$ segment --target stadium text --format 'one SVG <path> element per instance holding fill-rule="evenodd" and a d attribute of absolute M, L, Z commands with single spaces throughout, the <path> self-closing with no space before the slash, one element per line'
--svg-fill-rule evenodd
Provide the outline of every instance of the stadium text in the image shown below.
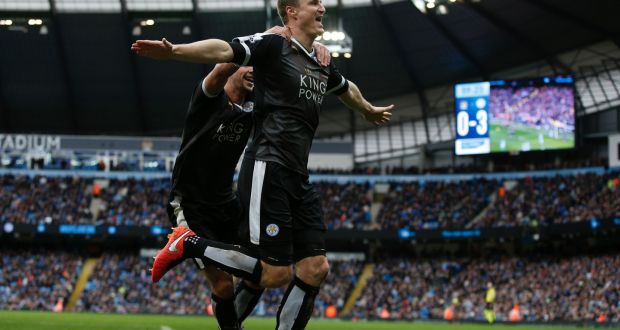
<path fill-rule="evenodd" d="M 61 146 L 61 140 L 60 136 L 36 135 L 8 135 L 0 134 L 0 149 L 5 150 L 60 150 Z"/>

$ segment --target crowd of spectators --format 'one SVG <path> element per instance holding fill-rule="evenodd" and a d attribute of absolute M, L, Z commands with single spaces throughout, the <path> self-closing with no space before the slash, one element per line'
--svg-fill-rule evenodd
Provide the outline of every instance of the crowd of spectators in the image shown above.
<path fill-rule="evenodd" d="M 412 230 L 448 228 L 486 228 L 491 227 L 540 226 L 620 217 L 620 178 L 617 171 L 602 174 L 590 173 L 566 176 L 532 177 L 509 181 L 515 184 L 507 188 L 507 181 L 480 178 L 457 181 L 390 181 L 387 193 L 379 194 L 371 183 L 317 181 L 314 186 L 321 197 L 324 219 L 328 230 L 352 229 L 361 230 L 379 229 L 384 230 L 407 228 Z M 112 225 L 117 226 L 170 226 L 166 209 L 169 196 L 169 179 L 121 179 L 98 180 L 80 177 L 5 176 L 0 176 L 0 223 L 44 225 L 69 224 Z"/>
<path fill-rule="evenodd" d="M 166 227 L 170 225 L 166 211 L 169 195 L 170 179 L 145 179 L 109 180 L 108 184 L 96 194 L 93 189 L 94 180 L 90 178 L 72 177 L 33 177 L 5 175 L 0 177 L 0 221 L 16 224 L 79 224 L 142 226 L 158 225 Z M 317 182 L 315 186 L 322 198 L 322 205 L 326 224 L 329 229 L 361 229 L 369 225 L 371 220 L 370 209 L 372 194 L 369 184 Z M 100 200 L 99 210 L 93 210 L 90 205 L 95 197 Z"/>
<path fill-rule="evenodd" d="M 74 309 L 78 312 L 173 314 L 212 315 L 210 292 L 204 276 L 191 261 L 187 261 L 178 266 L 156 284 L 152 284 L 149 270 L 152 262 L 151 258 L 125 253 L 106 253 L 98 261 Z M 62 307 L 66 305 L 78 278 L 85 258 L 76 254 L 57 252 L 50 253 L 8 250 L 0 259 L 0 310 L 55 310 L 60 300 Z M 355 285 L 363 263 L 359 261 L 332 261 L 331 270 L 315 303 L 314 316 L 323 317 L 328 307 L 333 306 L 339 313 Z M 252 314 L 258 316 L 275 316 L 286 288 L 266 290 Z"/>
<path fill-rule="evenodd" d="M 565 176 L 530 178 L 519 180 L 517 185 L 503 194 L 499 194 L 494 202 L 475 225 L 477 227 L 536 226 L 603 219 L 620 216 L 620 192 L 619 181 L 617 173 L 609 173 L 604 175 L 588 174 L 582 174 L 574 176 Z"/>
<path fill-rule="evenodd" d="M 76 254 L 60 252 L 51 254 L 41 250 L 32 251 L 3 249 L 0 259 L 0 310 L 53 310 L 62 306 L 67 302 L 73 290 L 74 285 L 81 270 L 83 259 Z"/>
<path fill-rule="evenodd" d="M 452 306 L 457 320 L 474 320 L 483 321 L 487 283 L 492 282 L 497 291 L 494 307 L 498 321 L 507 321 L 509 312 L 517 303 L 520 307 L 522 321 L 597 321 L 620 322 L 620 280 L 617 275 L 620 271 L 620 255 L 601 256 L 559 257 L 533 257 L 529 258 L 501 257 L 488 259 L 430 260 L 417 260 L 409 258 L 390 258 L 377 263 L 374 272 L 352 310 L 351 316 L 360 319 L 443 319 L 445 309 Z"/>
<path fill-rule="evenodd" d="M 136 255 L 107 253 L 102 256 L 88 282 L 76 306 L 76 311 L 115 313 L 145 313 L 168 314 L 207 314 L 211 299 L 204 276 L 191 261 L 186 261 L 174 269 L 155 285 L 151 281 L 151 275 L 149 271 L 153 259 Z"/>
<path fill-rule="evenodd" d="M 378 216 L 377 221 L 381 229 L 405 228 L 418 230 L 423 229 L 450 228 L 462 228 L 486 207 L 490 202 L 490 197 L 498 188 L 500 183 L 496 180 L 476 179 L 467 181 L 445 182 L 391 182 L 389 191 L 383 201 L 383 206 Z"/>
<path fill-rule="evenodd" d="M 373 198 L 373 191 L 369 183 L 361 184 L 351 182 L 343 184 L 328 182 L 317 182 L 315 185 L 316 190 L 322 197 L 322 203 L 324 218 L 328 230 L 347 229 L 366 229 L 371 225 L 372 217 L 370 210 Z"/>
<path fill-rule="evenodd" d="M 326 313 L 328 306 L 334 306 L 338 314 L 342 311 L 348 297 L 349 297 L 356 285 L 363 266 L 363 261 L 348 260 L 350 261 L 336 261 L 330 262 L 330 271 L 326 280 L 322 286 L 321 290 L 315 301 L 314 316 L 321 317 L 329 317 Z"/>
<path fill-rule="evenodd" d="M 539 322 L 558 321 L 591 321 L 620 322 L 620 254 L 564 257 L 534 255 L 527 257 L 499 256 L 486 258 L 432 259 L 416 259 L 405 256 L 391 256 L 378 259 L 373 273 L 357 299 L 349 316 L 355 319 L 443 319 L 446 308 L 453 308 L 455 320 L 483 320 L 487 284 L 492 282 L 496 290 L 494 308 L 498 321 L 507 321 L 510 310 L 519 305 L 522 320 Z M 98 262 L 74 310 L 82 312 L 180 314 L 212 315 L 210 294 L 203 274 L 189 261 L 177 267 L 157 284 L 152 284 L 149 272 L 150 258 L 124 253 L 106 253 Z M 6 250 L 0 258 L 0 310 L 60 310 L 65 306 L 74 288 L 85 258 L 76 253 Z M 325 317 L 329 308 L 335 309 L 339 315 L 357 282 L 363 263 L 359 261 L 333 261 L 331 271 L 315 303 L 314 317 Z M 252 315 L 271 317 L 275 315 L 284 292 L 283 288 L 266 290 Z"/>
<path fill-rule="evenodd" d="M 4 175 L 0 177 L 0 222 L 11 222 L 15 224 L 56 224 L 61 223 L 76 224 L 93 223 L 93 218 L 90 210 L 91 196 L 88 192 L 87 185 L 88 180 L 77 177 L 45 177 L 41 176 L 33 177 Z"/>
<path fill-rule="evenodd" d="M 169 199 L 170 179 L 151 179 L 147 180 L 143 179 L 139 180 L 134 179 L 122 180 L 113 179 L 109 181 L 109 185 L 105 188 L 101 190 L 101 194 L 100 198 L 104 201 L 105 208 L 100 212 L 96 220 L 96 224 L 116 225 L 128 225 L 147 226 L 156 225 L 168 227 L 170 226 L 166 209 Z"/>
<path fill-rule="evenodd" d="M 563 157 L 561 161 L 552 160 L 540 161 L 529 161 L 524 158 L 514 157 L 512 156 L 502 161 L 496 161 L 492 164 L 481 165 L 471 164 L 467 164 L 452 166 L 438 166 L 427 168 L 423 168 L 415 166 L 386 166 L 383 173 L 388 175 L 393 174 L 454 174 L 477 173 L 508 172 L 525 171 L 535 171 L 565 169 L 591 167 L 603 167 L 608 166 L 608 160 L 597 158 L 590 159 Z M 382 174 L 379 168 L 371 167 L 368 171 L 372 174 Z M 357 172 L 364 172 L 366 168 L 360 168 Z"/>

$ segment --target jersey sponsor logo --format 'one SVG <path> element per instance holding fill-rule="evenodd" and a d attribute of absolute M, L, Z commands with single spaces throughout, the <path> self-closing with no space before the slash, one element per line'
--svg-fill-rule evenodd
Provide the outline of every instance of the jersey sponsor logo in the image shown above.
<path fill-rule="evenodd" d="M 245 127 L 243 123 L 234 122 L 232 123 L 222 123 L 218 128 L 212 139 L 220 143 L 227 143 L 225 142 L 233 143 L 241 141 L 241 138 L 245 130 Z"/>
<path fill-rule="evenodd" d="M 306 73 L 307 74 L 300 74 L 299 91 L 298 97 L 308 99 L 306 100 L 312 101 L 320 105 L 322 104 L 323 98 L 327 88 L 327 83 L 321 80 L 316 77 Z M 310 71 L 306 69 L 306 72 Z"/>
<path fill-rule="evenodd" d="M 275 224 L 268 224 L 266 228 L 266 233 L 271 237 L 275 237 L 279 232 L 279 227 Z"/>

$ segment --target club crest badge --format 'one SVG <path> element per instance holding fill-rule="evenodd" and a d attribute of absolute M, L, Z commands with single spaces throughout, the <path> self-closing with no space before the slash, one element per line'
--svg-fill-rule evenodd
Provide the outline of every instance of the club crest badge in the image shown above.
<path fill-rule="evenodd" d="M 279 231 L 279 227 L 275 224 L 269 224 L 266 228 L 266 232 L 269 236 L 273 237 L 277 235 L 278 235 Z"/>

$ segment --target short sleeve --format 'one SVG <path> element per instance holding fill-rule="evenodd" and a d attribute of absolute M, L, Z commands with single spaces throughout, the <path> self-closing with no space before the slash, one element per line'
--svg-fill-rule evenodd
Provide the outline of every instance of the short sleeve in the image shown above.
<path fill-rule="evenodd" d="M 252 66 L 257 66 L 265 65 L 271 62 L 276 58 L 280 56 L 284 39 L 282 36 L 270 33 L 258 33 L 250 36 L 240 37 L 234 38 L 232 44 L 239 44 L 243 49 L 243 56 L 238 56 L 235 53 L 235 63 L 241 66 L 249 65 Z M 233 49 L 237 54 L 237 49 L 242 49 L 239 47 L 233 47 Z"/>
<path fill-rule="evenodd" d="M 340 95 L 347 91 L 349 87 L 348 80 L 342 76 L 333 62 L 330 65 L 330 73 L 328 78 L 326 94 Z"/>
<path fill-rule="evenodd" d="M 212 112 L 223 104 L 225 98 L 223 92 L 221 92 L 216 95 L 207 95 L 203 87 L 203 80 L 201 80 L 200 84 L 197 85 L 195 89 L 191 99 L 190 104 L 188 115 L 191 115 L 197 112 L 204 112 L 202 111 Z"/>

